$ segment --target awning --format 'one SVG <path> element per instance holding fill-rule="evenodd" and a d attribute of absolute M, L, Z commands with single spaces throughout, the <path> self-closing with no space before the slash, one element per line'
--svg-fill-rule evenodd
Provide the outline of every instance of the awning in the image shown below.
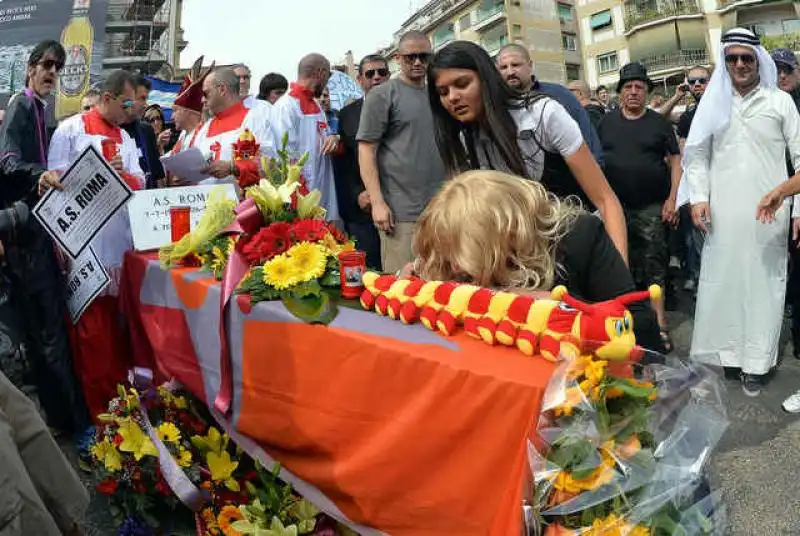
<path fill-rule="evenodd" d="M 606 10 L 601 12 L 593 14 L 590 19 L 590 27 L 594 30 L 606 27 L 611 25 L 612 21 L 612 15 L 610 10 Z"/>

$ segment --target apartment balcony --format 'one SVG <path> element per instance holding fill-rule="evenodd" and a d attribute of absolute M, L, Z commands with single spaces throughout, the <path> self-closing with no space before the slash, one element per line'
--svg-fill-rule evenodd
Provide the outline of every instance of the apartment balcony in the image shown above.
<path fill-rule="evenodd" d="M 483 30 L 492 26 L 506 18 L 506 10 L 505 5 L 502 1 L 492 6 L 479 8 L 476 13 L 476 20 L 473 29 L 477 31 Z"/>
<path fill-rule="evenodd" d="M 501 48 L 509 43 L 509 39 L 507 34 L 490 39 L 485 39 L 481 41 L 481 44 L 486 51 L 493 57 L 499 52 Z"/>
<path fill-rule="evenodd" d="M 676 16 L 701 14 L 701 10 L 696 0 L 667 0 L 658 2 L 650 1 L 629 1 L 624 4 L 625 14 L 625 25 L 627 32 L 637 26 Z"/>
<path fill-rule="evenodd" d="M 646 66 L 650 75 L 657 73 L 686 68 L 695 65 L 710 65 L 709 53 L 704 49 L 685 49 L 676 52 L 645 57 L 637 60 Z"/>
<path fill-rule="evenodd" d="M 434 33 L 432 41 L 433 49 L 436 50 L 455 40 L 455 34 L 453 30 L 449 30 L 447 31 Z"/>

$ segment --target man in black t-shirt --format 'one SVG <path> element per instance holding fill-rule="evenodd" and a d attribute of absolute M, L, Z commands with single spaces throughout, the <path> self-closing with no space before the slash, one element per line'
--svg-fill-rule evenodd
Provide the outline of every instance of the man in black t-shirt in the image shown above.
<path fill-rule="evenodd" d="M 680 150 L 670 122 L 660 114 L 646 107 L 647 95 L 652 86 L 645 67 L 639 63 L 631 63 L 621 68 L 617 91 L 621 95 L 620 109 L 607 114 L 600 126 L 599 133 L 606 159 L 605 173 L 627 214 L 630 267 L 638 287 L 643 289 L 652 284 L 665 285 L 668 261 L 667 225 L 677 224 L 676 201 L 681 172 Z M 668 351 L 672 349 L 668 335 L 663 300 L 654 304 L 662 336 Z"/>

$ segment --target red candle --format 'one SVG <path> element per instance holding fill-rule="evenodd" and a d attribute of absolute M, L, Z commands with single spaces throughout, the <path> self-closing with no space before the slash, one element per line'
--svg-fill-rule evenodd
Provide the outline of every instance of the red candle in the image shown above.
<path fill-rule="evenodd" d="M 117 143 L 113 140 L 109 138 L 105 138 L 101 140 L 102 153 L 104 158 L 109 162 L 117 155 L 118 151 Z"/>
<path fill-rule="evenodd" d="M 171 236 L 172 242 L 176 242 L 190 232 L 191 226 L 190 218 L 191 214 L 191 207 L 187 206 L 179 206 L 175 207 L 171 207 L 170 210 Z"/>
<path fill-rule="evenodd" d="M 366 269 L 366 254 L 362 251 L 347 251 L 339 254 L 340 270 L 340 280 L 342 297 L 346 299 L 358 299 L 361 295 L 364 289 L 362 281 L 362 277 Z"/>

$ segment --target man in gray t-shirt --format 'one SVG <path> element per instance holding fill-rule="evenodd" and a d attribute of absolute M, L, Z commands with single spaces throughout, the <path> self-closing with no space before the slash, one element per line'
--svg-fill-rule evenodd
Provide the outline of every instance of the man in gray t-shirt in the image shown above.
<path fill-rule="evenodd" d="M 445 178 L 445 170 L 436 147 L 433 120 L 425 84 L 426 68 L 431 55 L 431 44 L 426 35 L 419 32 L 409 32 L 401 38 L 399 45 L 400 76 L 374 89 L 364 103 L 358 132 L 360 173 L 371 202 L 373 221 L 381 233 L 381 254 L 383 267 L 386 272 L 396 272 L 413 260 L 411 248 L 415 222 Z"/>

